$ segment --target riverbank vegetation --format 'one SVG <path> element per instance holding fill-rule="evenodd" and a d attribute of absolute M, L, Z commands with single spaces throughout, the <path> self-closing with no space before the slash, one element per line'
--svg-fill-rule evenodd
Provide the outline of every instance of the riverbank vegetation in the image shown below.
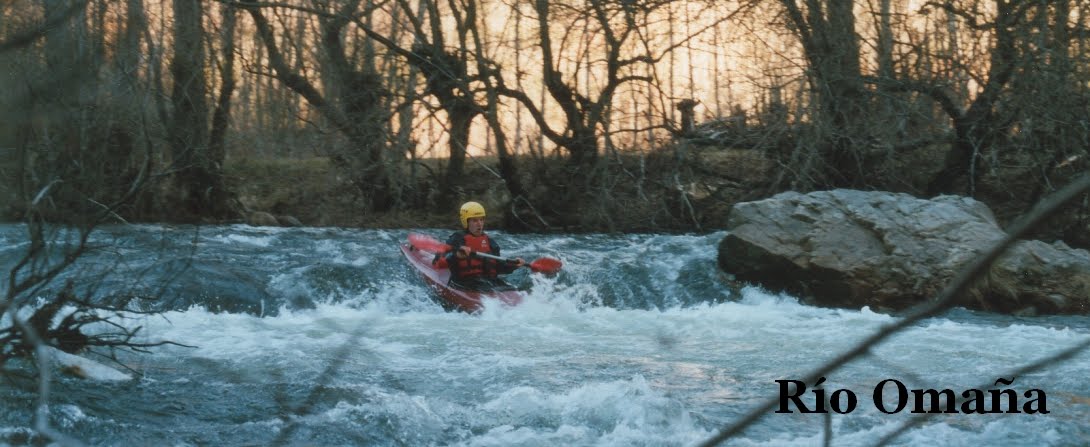
<path fill-rule="evenodd" d="M 715 227 L 732 201 L 757 198 L 786 190 L 804 191 L 842 187 L 906 192 L 919 196 L 962 194 L 982 198 L 1003 217 L 1016 214 L 1090 165 L 1089 7 L 1074 1 L 991 0 L 854 2 L 849 0 L 756 2 L 671 1 L 507 4 L 476 0 L 455 3 L 352 0 L 330 3 L 78 1 L 67 4 L 21 0 L 0 7 L 0 58 L 12 69 L 0 74 L 5 90 L 0 99 L 4 218 L 22 219 L 48 184 L 62 181 L 70 187 L 51 189 L 41 215 L 58 220 L 79 219 L 79 209 L 116 200 L 146 164 L 147 185 L 114 214 L 117 221 L 232 222 L 257 211 L 295 215 L 305 225 L 414 226 L 451 213 L 462 199 L 485 200 L 496 213 L 495 225 L 525 231 L 697 231 Z M 1085 244 L 1087 205 L 1071 207 L 1047 234 Z"/>

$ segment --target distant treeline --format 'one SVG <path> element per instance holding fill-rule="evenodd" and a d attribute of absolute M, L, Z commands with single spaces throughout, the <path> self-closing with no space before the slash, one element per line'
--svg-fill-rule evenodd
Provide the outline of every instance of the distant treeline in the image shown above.
<path fill-rule="evenodd" d="M 480 190 L 467 164 L 484 163 L 501 188 L 498 202 L 528 225 L 584 224 L 643 200 L 643 207 L 689 206 L 686 187 L 695 181 L 690 153 L 731 149 L 755 151 L 775 164 L 768 178 L 722 186 L 765 193 L 844 187 L 901 191 L 923 196 L 948 193 L 978 196 L 1003 209 L 1025 207 L 1090 165 L 1090 3 L 1071 0 L 956 0 L 924 2 L 911 10 L 905 0 L 649 1 L 610 0 L 506 2 L 491 0 L 200 1 L 12 0 L 0 9 L 0 120 L 0 165 L 5 218 L 35 216 L 72 221 L 106 209 L 116 220 L 221 221 L 236 219 L 248 211 L 223 176 L 225 162 L 253 158 L 328 157 L 351 186 L 362 214 L 418 209 L 449 209 Z M 1086 229 L 1086 202 L 1071 209 L 1061 231 Z M 442 164 L 422 162 L 439 155 Z"/>

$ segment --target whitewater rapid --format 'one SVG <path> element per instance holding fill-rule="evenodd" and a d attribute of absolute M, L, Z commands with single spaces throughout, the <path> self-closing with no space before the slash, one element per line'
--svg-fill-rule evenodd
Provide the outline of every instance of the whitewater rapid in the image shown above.
<path fill-rule="evenodd" d="M 159 303 L 162 315 L 130 315 L 127 327 L 142 326 L 141 341 L 176 341 L 145 354 L 124 354 L 121 360 L 139 376 L 130 382 L 89 384 L 71 377 L 58 378 L 51 397 L 50 419 L 60 431 L 89 444 L 128 445 L 283 445 L 652 446 L 696 445 L 778 392 L 777 380 L 797 379 L 900 317 L 863 310 L 826 309 L 802 305 L 794 298 L 751 287 L 734 296 L 719 282 L 714 248 L 723 235 L 518 235 L 497 233 L 509 255 L 554 256 L 564 261 L 564 273 L 553 279 L 521 272 L 513 280 L 533 286 L 527 301 L 512 309 L 490 301 L 479 315 L 444 311 L 395 249 L 407 232 L 339 229 L 267 229 L 233 226 L 193 229 L 146 226 L 111 229 L 99 239 L 117 245 L 133 272 L 155 262 L 174 267 L 185 257 L 191 265 L 171 270 L 176 284 L 164 290 L 174 296 Z M 869 445 L 913 416 L 907 412 L 887 415 L 873 408 L 870 393 L 881 380 L 896 379 L 911 387 L 961 390 L 992 382 L 1014 368 L 1087 339 L 1090 327 L 1085 317 L 1010 317 L 958 310 L 913 326 L 825 379 L 825 390 L 849 389 L 860 397 L 857 410 L 831 416 L 833 445 Z M 1085 445 L 1090 443 L 1090 386 L 1085 381 L 1090 355 L 1083 353 L 1066 362 L 1015 378 L 1012 389 L 1045 391 L 1050 414 L 939 414 L 896 440 L 894 445 Z M 769 413 L 726 446 L 822 445 L 825 415 L 795 413 Z M 0 443 L 28 439 L 34 389 L 10 384 L 0 385 Z M 4 238 L 16 239 L 14 227 L 0 227 Z M 114 259 L 111 253 L 96 259 L 103 266 Z M 140 283 L 155 283 L 159 277 L 143 275 Z M 115 279 L 116 292 L 132 285 Z"/>

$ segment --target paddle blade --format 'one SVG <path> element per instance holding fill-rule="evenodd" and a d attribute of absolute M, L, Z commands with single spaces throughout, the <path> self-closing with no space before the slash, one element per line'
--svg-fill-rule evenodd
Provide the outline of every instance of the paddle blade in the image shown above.
<path fill-rule="evenodd" d="M 562 267 L 562 263 L 560 260 L 552 258 L 539 258 L 528 265 L 534 273 L 542 273 L 550 275 L 558 273 Z"/>
<path fill-rule="evenodd" d="M 431 237 L 426 235 L 414 233 L 409 233 L 408 240 L 412 246 L 418 249 L 429 251 L 436 253 L 443 253 L 448 251 L 452 248 L 449 245 L 442 243 Z"/>

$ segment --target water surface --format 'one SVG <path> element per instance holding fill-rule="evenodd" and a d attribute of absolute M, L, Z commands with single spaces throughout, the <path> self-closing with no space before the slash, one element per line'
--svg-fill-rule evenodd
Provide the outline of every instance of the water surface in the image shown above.
<path fill-rule="evenodd" d="M 715 269 L 715 247 L 723 235 L 532 235 L 493 233 L 509 255 L 557 257 L 564 262 L 563 274 L 551 279 L 519 271 L 510 281 L 533 288 L 525 304 L 511 309 L 490 302 L 480 315 L 445 312 L 401 257 L 397 246 L 407 231 L 209 227 L 121 226 L 105 228 L 92 239 L 101 247 L 69 274 L 101 301 L 136 295 L 156 295 L 141 308 L 163 312 L 161 316 L 131 315 L 124 325 L 141 328 L 141 342 L 168 340 L 193 347 L 163 346 L 147 354 L 122 354 L 123 362 L 139 374 L 133 381 L 94 383 L 62 376 L 53 383 L 49 412 L 53 428 L 92 445 L 269 445 L 664 446 L 695 445 L 778 392 L 777 380 L 795 379 L 897 318 L 867 310 L 834 310 L 800 305 L 796 299 L 751 287 L 732 297 Z M 910 418 L 910 413 L 884 414 L 873 408 L 872 391 L 881 380 L 897 379 L 910 388 L 963 390 L 992 382 L 1014 368 L 1090 337 L 1090 325 L 1085 317 L 1020 318 L 956 310 L 896 336 L 864 358 L 828 376 L 824 390 L 850 389 L 859 397 L 856 410 L 831 417 L 833 445 L 869 445 Z M 897 445 L 1090 445 L 1090 353 L 1071 360 L 1013 380 L 1018 394 L 1034 388 L 1046 393 L 1048 414 L 941 414 L 897 439 Z M 725 445 L 751 446 L 820 445 L 825 435 L 822 414 L 771 414 Z M 0 383 L 0 443 L 28 443 L 35 389 L 16 380 Z M 20 226 L 0 225 L 0 266 L 8 267 L 25 247 Z M 442 240 L 448 230 L 423 230 Z"/>

